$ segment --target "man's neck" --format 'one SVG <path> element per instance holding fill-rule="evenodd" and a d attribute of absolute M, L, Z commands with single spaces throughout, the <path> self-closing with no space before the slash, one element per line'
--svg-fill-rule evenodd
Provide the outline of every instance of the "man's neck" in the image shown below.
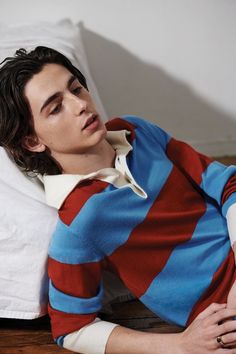
<path fill-rule="evenodd" d="M 116 154 L 113 148 L 106 139 L 103 139 L 98 145 L 89 151 L 83 154 L 72 154 L 66 155 L 61 159 L 60 164 L 62 168 L 64 174 L 75 174 L 86 175 L 101 169 L 114 167 L 114 163 Z"/>

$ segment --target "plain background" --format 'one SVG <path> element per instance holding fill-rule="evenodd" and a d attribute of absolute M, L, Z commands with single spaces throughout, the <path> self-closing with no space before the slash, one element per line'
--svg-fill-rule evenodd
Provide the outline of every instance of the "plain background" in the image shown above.
<path fill-rule="evenodd" d="M 43 20 L 56 21 L 63 18 L 69 18 L 80 27 L 91 71 L 106 109 L 110 117 L 126 114 L 135 114 L 157 123 L 175 137 L 189 142 L 202 152 L 216 156 L 229 155 L 236 155 L 236 1 L 232 0 L 43 0 L 33 0 L 0 0 L 0 25 L 29 22 Z"/>

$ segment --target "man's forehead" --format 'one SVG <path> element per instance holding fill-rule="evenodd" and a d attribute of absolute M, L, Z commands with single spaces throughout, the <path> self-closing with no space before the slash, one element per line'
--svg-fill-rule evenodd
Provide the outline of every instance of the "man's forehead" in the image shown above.
<path fill-rule="evenodd" d="M 29 86 L 33 86 L 40 87 L 45 85 L 47 87 L 52 87 L 55 85 L 67 83 L 68 78 L 72 75 L 70 71 L 69 71 L 64 67 L 60 65 L 56 64 L 46 64 L 39 73 L 33 75 L 31 79 L 29 81 Z"/>
<path fill-rule="evenodd" d="M 60 65 L 56 64 L 46 64 L 43 68 L 39 73 L 33 75 L 33 76 L 28 82 L 25 87 L 25 94 L 29 101 L 34 101 L 34 103 L 42 104 L 48 97 L 61 90 L 66 86 L 69 79 L 73 75 L 64 67 Z"/>

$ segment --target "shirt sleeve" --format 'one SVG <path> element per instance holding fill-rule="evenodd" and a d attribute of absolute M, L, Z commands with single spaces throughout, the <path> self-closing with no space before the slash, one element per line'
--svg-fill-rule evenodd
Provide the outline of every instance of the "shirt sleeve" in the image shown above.
<path fill-rule="evenodd" d="M 116 324 L 100 320 L 98 317 L 93 322 L 87 325 L 81 329 L 65 336 L 63 342 L 63 347 L 69 350 L 76 352 L 87 354 L 105 354 L 106 344 L 111 333 L 116 326 L 119 326 Z M 90 339 L 93 338 L 93 340 Z"/>
<path fill-rule="evenodd" d="M 169 158 L 195 186 L 197 188 L 210 198 L 214 199 L 220 208 L 223 215 L 225 217 L 230 206 L 236 203 L 236 166 L 227 166 L 204 155 L 198 152 L 192 147 L 185 143 L 172 138 L 169 142 L 167 146 L 166 152 Z"/>
<path fill-rule="evenodd" d="M 49 250 L 48 268 L 49 280 L 49 301 L 48 310 L 51 321 L 52 335 L 59 346 L 65 346 L 69 349 L 78 351 L 85 354 L 95 353 L 96 340 L 91 341 L 90 333 L 98 332 L 100 337 L 97 341 L 102 354 L 105 349 L 105 345 L 108 338 L 115 325 L 101 321 L 96 320 L 98 312 L 101 308 L 103 294 L 102 275 L 102 266 L 100 261 L 96 259 L 92 248 L 88 245 L 84 245 L 80 237 L 74 234 L 72 230 L 66 225 L 59 221 L 55 232 L 52 238 Z"/>

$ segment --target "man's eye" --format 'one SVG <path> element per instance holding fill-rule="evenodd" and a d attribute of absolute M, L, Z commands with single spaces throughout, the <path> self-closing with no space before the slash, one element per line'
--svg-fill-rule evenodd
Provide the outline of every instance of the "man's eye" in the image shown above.
<path fill-rule="evenodd" d="M 61 110 L 62 104 L 61 103 L 57 105 L 50 113 L 52 115 L 59 113 Z"/>
<path fill-rule="evenodd" d="M 82 88 L 83 87 L 79 86 L 77 87 L 73 89 L 72 88 L 72 93 L 76 95 L 80 94 L 80 93 L 82 89 Z"/>

